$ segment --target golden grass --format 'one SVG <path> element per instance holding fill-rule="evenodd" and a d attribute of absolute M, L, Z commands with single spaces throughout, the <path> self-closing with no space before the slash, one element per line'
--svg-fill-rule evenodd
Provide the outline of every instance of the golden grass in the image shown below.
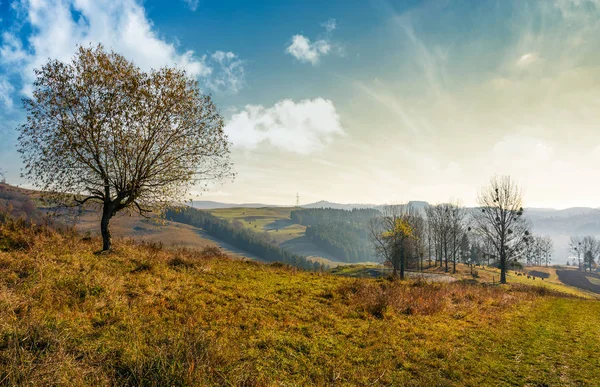
<path fill-rule="evenodd" d="M 523 270 L 509 270 L 507 273 L 507 283 L 520 284 L 534 286 L 583 298 L 594 299 L 600 298 L 600 295 L 562 283 L 557 276 L 555 268 L 542 266 L 527 267 Z M 463 280 L 475 280 L 482 283 L 498 283 L 500 276 L 500 270 L 494 267 L 484 266 L 476 267 L 472 270 L 476 273 L 476 277 L 471 276 L 471 270 L 468 265 L 458 263 L 456 273 L 452 273 L 452 268 L 450 265 L 450 270 L 448 274 Z M 542 279 L 538 277 L 534 278 L 527 278 L 527 271 L 538 271 L 550 274 L 548 278 Z M 444 268 L 436 267 L 431 267 L 425 271 L 439 273 L 444 273 Z"/>
<path fill-rule="evenodd" d="M 120 385 L 169 386 L 198 385 L 487 385 L 597 385 L 600 381 L 596 366 L 600 347 L 597 327 L 600 303 L 573 298 L 561 298 L 549 290 L 521 285 L 489 286 L 459 282 L 451 284 L 403 283 L 377 279 L 352 279 L 321 273 L 304 272 L 276 264 L 268 265 L 226 258 L 217 250 L 164 249 L 155 244 L 117 240 L 115 251 L 107 255 L 93 254 L 100 243 L 97 239 L 10 224 L 0 226 L 0 385 Z"/>

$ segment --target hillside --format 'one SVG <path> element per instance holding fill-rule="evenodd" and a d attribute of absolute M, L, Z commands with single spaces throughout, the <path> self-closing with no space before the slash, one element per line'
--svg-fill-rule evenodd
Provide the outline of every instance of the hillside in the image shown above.
<path fill-rule="evenodd" d="M 43 228 L 29 228 L 10 222 L 0 225 L 0 380 L 7 386 L 28 385 L 306 385 L 599 385 L 600 302 L 561 296 L 548 289 L 523 285 L 485 286 L 463 282 L 431 284 L 421 282 L 393 283 L 380 279 L 356 279 L 231 259 L 212 251 L 174 250 L 118 239 L 113 254 L 95 255 L 101 241 L 71 233 L 59 233 Z"/>
<path fill-rule="evenodd" d="M 553 263 L 564 264 L 571 254 L 568 247 L 569 238 L 574 235 L 591 235 L 600 238 L 600 210 L 594 208 L 577 207 L 564 209 L 529 208 L 525 209 L 525 217 L 533 223 L 533 231 L 537 234 L 548 236 L 553 240 L 554 248 Z M 260 208 L 248 206 L 219 203 L 213 203 L 213 207 L 209 207 L 211 212 L 218 216 L 229 219 L 245 220 L 242 213 L 253 211 L 255 216 L 269 218 L 273 221 L 278 219 L 286 220 L 293 207 L 268 207 L 262 204 Z M 349 210 L 353 208 L 380 208 L 382 205 L 358 204 L 344 204 L 322 201 L 301 206 L 301 208 L 332 208 Z M 305 250 L 317 257 L 324 257 L 333 261 L 340 260 L 322 251 L 315 251 L 316 246 L 307 245 Z M 411 205 L 420 208 L 427 206 L 428 202 L 412 201 Z M 306 241 L 299 239 L 293 244 L 303 246 Z M 291 236 L 297 237 L 298 230 L 293 230 Z M 295 253 L 302 253 L 303 249 L 299 248 Z M 220 205 L 230 208 L 215 208 Z M 284 223 L 280 224 L 285 227 Z"/>
<path fill-rule="evenodd" d="M 241 226 L 260 233 L 267 233 L 274 242 L 291 253 L 306 256 L 310 259 L 323 263 L 331 267 L 346 264 L 338 257 L 317 246 L 304 236 L 305 226 L 291 222 L 290 214 L 296 207 L 281 207 L 258 204 L 237 204 L 213 202 L 194 202 L 195 209 L 204 205 L 211 214 L 230 221 L 238 221 Z M 592 208 L 578 208 L 559 209 L 531 208 L 525 211 L 526 217 L 532 222 L 534 233 L 548 236 L 553 240 L 554 246 L 553 263 L 564 264 L 570 255 L 568 247 L 570 235 L 589 235 L 600 237 L 600 210 Z M 116 233 L 142 240 L 161 241 L 167 245 L 175 244 L 193 247 L 201 247 L 205 245 L 216 245 L 235 255 L 257 258 L 251 254 L 208 235 L 201 230 L 192 228 L 187 230 L 179 225 L 174 225 L 169 222 L 162 223 L 160 228 L 153 223 L 135 216 L 133 220 L 123 216 L 119 216 L 112 221 Z M 100 215 L 87 210 L 79 221 L 78 229 L 96 232 L 96 223 Z M 363 205 L 341 204 L 322 201 L 313 204 L 301 206 L 301 208 L 320 208 L 327 207 L 345 209 L 352 207 L 378 207 L 373 205 Z M 26 195 L 35 200 L 39 199 L 39 192 L 1 184 L 6 190 Z M 420 207 L 428 205 L 427 203 L 414 201 L 413 205 Z"/>
<path fill-rule="evenodd" d="M 304 256 L 311 260 L 322 263 L 330 267 L 346 264 L 341 259 L 317 246 L 305 237 L 306 226 L 292 222 L 290 216 L 291 212 L 298 208 L 288 207 L 270 207 L 260 208 L 238 207 L 236 208 L 222 208 L 209 210 L 210 213 L 220 218 L 224 219 L 255 232 L 262 233 L 266 233 L 271 240 L 285 250 L 295 254 Z"/>

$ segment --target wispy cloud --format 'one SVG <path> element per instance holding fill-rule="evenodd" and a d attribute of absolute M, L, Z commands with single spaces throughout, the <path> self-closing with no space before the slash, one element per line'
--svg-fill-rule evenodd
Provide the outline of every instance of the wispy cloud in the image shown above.
<path fill-rule="evenodd" d="M 13 101 L 12 96 L 14 88 L 4 77 L 0 77 L 0 106 L 7 110 L 12 110 L 13 106 Z"/>
<path fill-rule="evenodd" d="M 410 116 L 406 112 L 402 106 L 393 95 L 386 94 L 376 90 L 364 84 L 363 82 L 356 81 L 352 84 L 359 90 L 364 93 L 370 98 L 378 102 L 400 118 L 404 124 L 412 133 L 417 135 L 421 134 L 421 131 Z"/>
<path fill-rule="evenodd" d="M 194 12 L 197 10 L 199 4 L 199 0 L 183 0 L 187 5 L 190 10 Z"/>
<path fill-rule="evenodd" d="M 337 27 L 337 23 L 336 19 L 332 18 L 330 18 L 325 22 L 320 25 L 329 33 L 333 32 Z"/>
<path fill-rule="evenodd" d="M 213 90 L 219 92 L 225 92 L 235 94 L 239 92 L 245 85 L 245 61 L 240 59 L 237 55 L 232 52 L 217 51 L 210 56 L 210 58 L 213 63 L 219 67 L 213 76 L 207 80 L 207 85 Z"/>
<path fill-rule="evenodd" d="M 535 53 L 527 53 L 525 54 L 524 54 L 518 59 L 516 63 L 518 67 L 522 68 L 527 67 L 531 65 L 538 60 L 538 55 Z"/>

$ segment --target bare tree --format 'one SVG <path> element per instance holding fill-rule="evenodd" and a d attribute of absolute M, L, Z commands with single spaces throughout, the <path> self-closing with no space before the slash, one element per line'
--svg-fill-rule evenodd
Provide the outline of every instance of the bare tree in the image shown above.
<path fill-rule="evenodd" d="M 580 271 L 582 268 L 582 259 L 584 254 L 582 246 L 582 239 L 584 238 L 577 236 L 571 236 L 569 243 L 569 251 L 575 255 L 576 255 L 577 259 L 577 265 Z"/>
<path fill-rule="evenodd" d="M 182 200 L 193 184 L 203 181 L 232 177 L 228 142 L 223 130 L 223 120 L 209 96 L 201 94 L 197 83 L 182 70 L 169 68 L 144 72 L 116 52 L 106 52 L 101 45 L 94 47 L 80 47 L 70 63 L 51 60 L 35 71 L 37 78 L 34 84 L 33 97 L 24 99 L 24 106 L 27 111 L 27 122 L 20 126 L 20 150 L 25 166 L 24 175 L 34 181 L 35 185 L 51 195 L 51 199 L 66 204 L 69 194 L 79 206 L 89 201 L 102 205 L 101 231 L 104 251 L 111 249 L 110 219 L 121 210 L 135 211 L 144 216 L 155 210 L 161 210 L 175 201 Z"/>
<path fill-rule="evenodd" d="M 549 237 L 546 236 L 539 238 L 540 252 L 540 265 L 544 264 L 548 267 L 551 260 L 553 250 L 553 240 Z"/>
<path fill-rule="evenodd" d="M 581 242 L 580 249 L 582 250 L 583 264 L 583 268 L 585 272 L 588 268 L 592 272 L 592 267 L 596 259 L 600 254 L 600 242 L 595 237 L 591 236 L 586 236 L 581 238 Z"/>
<path fill-rule="evenodd" d="M 523 217 L 522 196 L 521 191 L 509 176 L 494 176 L 488 185 L 481 190 L 478 197 L 479 208 L 473 212 L 473 223 L 476 232 L 489 242 L 495 254 L 499 258 L 500 270 L 500 283 L 506 283 L 506 272 L 511 262 L 528 239 L 529 234 L 528 226 Z"/>
<path fill-rule="evenodd" d="M 453 262 L 453 271 L 456 272 L 456 261 L 460 251 L 462 237 L 466 230 L 465 219 L 465 210 L 457 203 L 445 203 L 427 207 L 425 211 L 427 217 L 427 221 L 429 240 L 432 245 L 436 255 L 437 261 L 439 261 L 440 266 L 445 265 L 445 272 L 449 271 L 449 262 Z"/>
<path fill-rule="evenodd" d="M 417 259 L 416 263 L 420 271 L 423 271 L 423 261 L 427 247 L 427 226 L 426 221 L 423 217 L 421 212 L 416 209 L 414 209 L 410 218 L 410 223 L 411 221 L 413 231 L 414 247 L 415 259 Z"/>
<path fill-rule="evenodd" d="M 448 224 L 451 243 L 451 247 L 453 267 L 453 273 L 456 273 L 456 262 L 461 249 L 461 240 L 466 232 L 465 216 L 466 214 L 464 208 L 457 202 L 448 205 L 449 217 L 449 224 Z"/>

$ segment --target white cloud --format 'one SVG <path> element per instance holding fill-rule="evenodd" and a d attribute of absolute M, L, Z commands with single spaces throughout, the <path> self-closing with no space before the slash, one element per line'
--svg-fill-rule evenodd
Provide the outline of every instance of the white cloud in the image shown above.
<path fill-rule="evenodd" d="M 0 80 L 0 106 L 3 106 L 5 109 L 10 110 L 13 108 L 13 101 L 11 96 L 14 89 L 12 85 L 3 77 Z"/>
<path fill-rule="evenodd" d="M 245 62 L 232 52 L 217 51 L 211 55 L 211 60 L 220 67 L 213 77 L 207 81 L 207 85 L 213 90 L 219 92 L 238 93 L 245 84 Z"/>
<path fill-rule="evenodd" d="M 316 42 L 312 42 L 306 37 L 302 35 L 295 35 L 292 39 L 291 44 L 286 48 L 286 52 L 302 62 L 306 62 L 310 63 L 314 66 L 318 64 L 321 56 L 326 55 L 331 51 L 331 44 L 325 40 L 317 40 Z"/>
<path fill-rule="evenodd" d="M 190 10 L 194 12 L 197 10 L 199 4 L 199 0 L 183 0 L 187 5 Z"/>
<path fill-rule="evenodd" d="M 304 100 L 297 102 L 287 99 L 276 103 L 273 107 L 266 108 L 260 105 L 247 105 L 243 111 L 234 114 L 225 129 L 234 147 L 245 149 L 254 149 L 262 144 L 267 143 L 280 150 L 305 155 L 322 150 L 328 145 L 332 143 L 335 137 L 346 135 L 332 101 L 320 98 L 310 100 Z"/>
<path fill-rule="evenodd" d="M 332 18 L 330 18 L 325 22 L 320 25 L 329 33 L 333 32 L 337 27 L 337 23 L 336 19 Z"/>
<path fill-rule="evenodd" d="M 289 45 L 286 49 L 285 52 L 293 56 L 301 62 L 310 63 L 315 67 L 319 62 L 321 57 L 334 52 L 341 56 L 345 56 L 345 51 L 342 46 L 332 43 L 330 39 L 332 33 L 337 27 L 336 19 L 331 18 L 320 25 L 327 31 L 326 38 L 320 38 L 313 42 L 306 36 L 299 34 L 293 36 Z"/>
<path fill-rule="evenodd" d="M 119 52 L 145 70 L 170 65 L 175 65 L 185 69 L 192 77 L 208 79 L 213 75 L 222 83 L 227 78 L 227 74 L 215 74 L 210 59 L 205 55 L 199 56 L 192 50 L 182 51 L 174 43 L 170 43 L 159 36 L 152 23 L 148 18 L 142 5 L 135 0 L 99 0 L 42 0 L 30 1 L 22 0 L 16 7 L 16 16 L 24 18 L 14 22 L 28 24 L 32 32 L 25 40 L 21 41 L 9 33 L 3 33 L 0 51 L 0 61 L 7 70 L 18 71 L 22 77 L 24 92 L 29 93 L 34 76 L 33 69 L 41 67 L 50 58 L 66 61 L 70 60 L 78 45 L 85 45 L 102 43 L 107 48 Z"/>

